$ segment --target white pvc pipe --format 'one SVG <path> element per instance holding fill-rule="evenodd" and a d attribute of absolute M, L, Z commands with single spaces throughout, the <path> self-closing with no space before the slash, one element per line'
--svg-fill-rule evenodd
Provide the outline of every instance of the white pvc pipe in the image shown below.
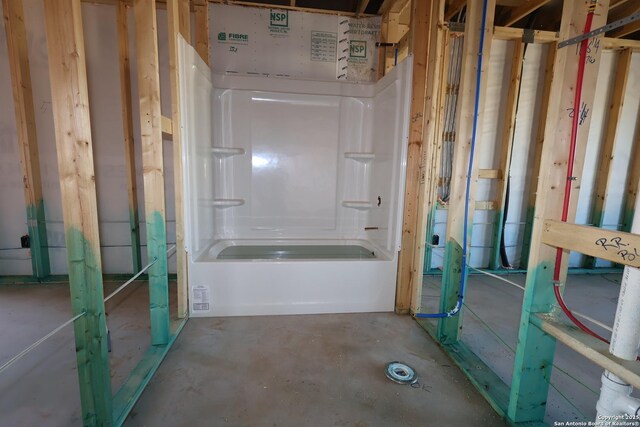
<path fill-rule="evenodd" d="M 613 329 L 610 347 L 610 352 L 617 357 L 627 360 L 636 360 L 640 343 L 640 270 L 636 268 L 626 266 L 623 275 Z"/>
<path fill-rule="evenodd" d="M 617 357 L 627 360 L 636 360 L 640 343 L 640 270 L 633 267 L 625 266 L 620 291 L 614 324 L 610 347 L 610 352 Z M 640 198 L 636 199 L 635 213 L 631 229 L 631 233 L 640 234 Z"/>
<path fill-rule="evenodd" d="M 626 383 L 618 377 L 606 370 L 601 376 L 602 384 L 600 396 L 596 406 L 597 412 L 596 425 L 616 425 L 614 421 L 621 421 L 619 417 L 626 414 L 637 415 L 640 408 L 640 400 L 630 397 L 633 387 Z"/>

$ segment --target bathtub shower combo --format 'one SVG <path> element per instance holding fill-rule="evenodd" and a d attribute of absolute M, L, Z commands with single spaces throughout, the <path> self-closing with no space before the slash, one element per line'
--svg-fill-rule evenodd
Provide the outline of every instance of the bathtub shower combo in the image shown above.
<path fill-rule="evenodd" d="M 191 316 L 219 316 L 392 311 L 394 306 L 398 251 L 400 247 L 411 80 L 411 57 L 400 64 L 378 82 L 367 84 L 338 81 L 309 81 L 249 75 L 214 75 L 191 47 L 180 39 L 180 54 L 182 102 L 185 228 Z"/>

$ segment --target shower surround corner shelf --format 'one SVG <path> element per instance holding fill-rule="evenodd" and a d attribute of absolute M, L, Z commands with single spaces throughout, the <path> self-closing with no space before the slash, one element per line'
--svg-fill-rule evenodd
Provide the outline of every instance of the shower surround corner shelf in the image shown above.
<path fill-rule="evenodd" d="M 347 159 L 352 159 L 356 161 L 363 162 L 369 162 L 375 159 L 375 154 L 371 152 L 345 152 L 343 156 Z"/>
<path fill-rule="evenodd" d="M 220 147 L 212 147 L 211 149 L 211 153 L 218 157 L 228 157 L 236 155 L 241 155 L 245 154 L 245 150 L 242 148 Z"/>
<path fill-rule="evenodd" d="M 372 207 L 372 203 L 368 201 L 343 201 L 342 204 L 343 207 L 356 209 L 359 210 L 367 210 L 371 208 Z"/>
<path fill-rule="evenodd" d="M 241 206 L 245 204 L 245 200 L 243 199 L 215 199 L 207 202 L 209 205 L 218 208 L 224 208 Z"/>

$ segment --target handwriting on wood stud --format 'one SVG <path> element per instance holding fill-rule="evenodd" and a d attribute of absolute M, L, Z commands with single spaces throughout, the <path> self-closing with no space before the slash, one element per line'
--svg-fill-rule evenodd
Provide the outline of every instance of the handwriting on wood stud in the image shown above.
<path fill-rule="evenodd" d="M 640 255 L 638 248 L 632 246 L 628 243 L 624 242 L 622 237 L 618 237 L 610 238 L 601 237 L 596 240 L 595 245 L 603 247 L 607 251 L 614 251 L 622 260 L 627 261 L 633 261 L 639 257 Z"/>
<path fill-rule="evenodd" d="M 579 116 L 579 125 L 582 125 L 588 116 L 590 110 L 587 105 L 586 103 L 582 102 L 580 109 Z M 574 108 L 569 108 L 567 109 L 570 118 L 574 118 Z"/>

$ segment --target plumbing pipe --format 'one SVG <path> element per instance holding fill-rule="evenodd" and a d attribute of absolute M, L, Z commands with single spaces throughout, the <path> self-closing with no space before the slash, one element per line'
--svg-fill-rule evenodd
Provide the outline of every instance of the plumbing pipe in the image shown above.
<path fill-rule="evenodd" d="M 629 396 L 634 388 L 615 375 L 605 370 L 601 377 L 602 383 L 600 396 L 596 406 L 597 412 L 596 421 L 596 425 L 615 425 L 615 421 L 621 421 L 626 414 L 637 416 L 640 412 L 640 400 Z"/>
<path fill-rule="evenodd" d="M 619 298 L 613 328 L 610 347 L 610 352 L 617 357 L 627 360 L 636 360 L 640 344 L 640 305 L 640 269 L 632 267 L 625 266 L 621 284 Z M 640 213 L 634 216 L 631 228 L 631 233 L 640 234 Z M 640 212 L 640 198 L 636 200 L 635 212 Z"/>
<path fill-rule="evenodd" d="M 466 181 L 463 228 L 463 235 L 461 263 L 461 277 L 459 294 L 456 305 L 449 312 L 431 313 L 416 313 L 415 318 L 446 318 L 455 316 L 461 311 L 464 301 L 467 278 L 467 266 L 468 242 L 469 232 L 468 227 L 470 190 L 475 153 L 480 103 L 482 71 L 483 60 L 482 53 L 484 49 L 486 26 L 488 4 L 488 0 L 484 0 L 483 5 L 481 33 L 479 43 L 479 50 L 477 62 L 473 126 L 471 138 L 470 151 Z"/>

